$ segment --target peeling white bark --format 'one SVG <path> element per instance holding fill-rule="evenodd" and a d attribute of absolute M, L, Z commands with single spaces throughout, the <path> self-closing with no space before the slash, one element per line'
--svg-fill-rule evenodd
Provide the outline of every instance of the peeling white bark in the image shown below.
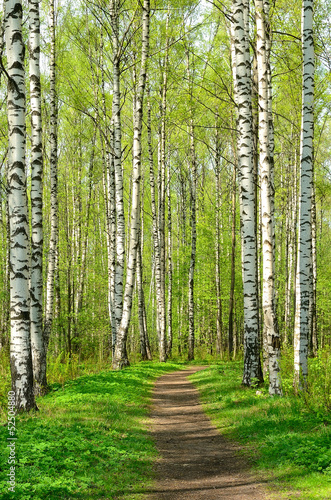
<path fill-rule="evenodd" d="M 25 114 L 25 77 L 24 58 L 25 48 L 22 36 L 22 4 L 20 0 L 5 0 L 5 34 L 9 77 L 8 86 L 7 108 L 9 143 L 8 166 L 8 200 L 10 244 L 10 315 L 11 334 L 10 356 L 12 383 L 12 389 L 15 393 L 16 411 L 27 411 L 36 407 L 33 390 L 33 376 L 30 333 L 30 299 L 29 292 L 30 250 L 27 194 L 26 190 L 25 155 L 26 137 Z"/>
<path fill-rule="evenodd" d="M 294 340 L 294 384 L 297 389 L 304 389 L 307 383 L 308 369 L 308 350 L 310 319 L 309 315 L 310 311 L 309 303 L 312 289 L 312 236 L 311 217 L 313 185 L 313 147 L 314 125 L 313 109 L 314 103 L 314 50 L 313 27 L 313 0 L 303 0 L 302 9 L 302 44 L 303 64 L 302 117 L 300 153 L 300 160 L 301 164 L 300 173 L 299 229 L 298 236 L 297 270 L 296 279 L 296 306 Z"/>
<path fill-rule="evenodd" d="M 121 369 L 129 364 L 126 352 L 126 342 L 131 315 L 134 283 L 136 270 L 137 252 L 139 241 L 140 217 L 140 191 L 141 169 L 141 140 L 143 109 L 143 102 L 147 70 L 147 63 L 149 51 L 149 26 L 150 4 L 149 0 L 144 0 L 143 9 L 142 43 L 141 64 L 136 98 L 135 102 L 134 125 L 133 152 L 132 198 L 131 213 L 131 224 L 129 250 L 127 266 L 126 279 L 123 308 L 123 313 L 119 329 L 118 329 L 114 356 L 112 363 L 113 369 Z"/>
<path fill-rule="evenodd" d="M 244 295 L 244 365 L 243 384 L 250 385 L 257 379 L 261 380 L 261 372 L 259 352 L 258 307 L 258 289 L 256 268 L 257 264 L 256 223 L 254 171 L 253 158 L 252 120 L 251 97 L 251 73 L 247 27 L 247 22 L 249 15 L 249 2 L 245 0 L 234 0 L 232 5 L 233 39 L 236 66 L 235 79 L 236 101 L 238 108 L 238 151 L 241 223 L 242 253 L 242 264 Z"/>
<path fill-rule="evenodd" d="M 264 328 L 266 332 L 269 373 L 269 395 L 282 394 L 281 386 L 279 361 L 280 357 L 280 340 L 277 325 L 275 302 L 275 279 L 274 206 L 273 163 L 273 130 L 271 114 L 271 88 L 269 66 L 270 43 L 269 34 L 269 5 L 268 0 L 255 0 L 257 39 L 258 92 L 259 112 L 259 144 L 261 200 L 262 228 L 262 251 L 263 285 L 262 304 L 263 308 Z"/>
<path fill-rule="evenodd" d="M 58 153 L 57 148 L 58 110 L 56 86 L 56 54 L 55 45 L 56 41 L 55 34 L 55 15 L 54 0 L 50 4 L 50 21 L 51 43 L 50 70 L 50 124 L 51 128 L 50 133 L 50 167 L 51 201 L 50 219 L 51 225 L 50 244 L 48 260 L 48 264 L 46 286 L 46 300 L 44 330 L 44 339 L 46 351 L 47 352 L 52 326 L 53 319 L 54 299 L 54 282 L 56 274 L 56 259 L 58 240 L 58 208 L 57 185 L 57 175 Z"/>
<path fill-rule="evenodd" d="M 40 61 L 40 29 L 39 0 L 29 0 L 29 51 L 31 126 L 31 225 L 32 229 L 31 242 L 31 269 L 30 292 L 31 336 L 31 342 L 35 395 L 43 394 L 47 389 L 46 370 L 46 355 L 43 334 L 43 275 L 42 271 L 43 249 L 43 166 L 42 139 Z"/>
<path fill-rule="evenodd" d="M 120 2 L 117 0 L 110 0 L 110 9 L 112 36 L 113 62 L 113 98 L 112 109 L 114 129 L 114 164 L 115 186 L 116 212 L 116 258 L 115 281 L 115 302 L 114 307 L 116 323 L 116 329 L 115 338 L 117 335 L 117 331 L 121 323 L 123 311 L 123 287 L 124 273 L 125 251 L 125 222 L 124 211 L 123 188 L 122 156 L 121 141 L 121 99 L 120 76 L 120 69 L 121 49 L 119 37 L 119 30 Z"/>

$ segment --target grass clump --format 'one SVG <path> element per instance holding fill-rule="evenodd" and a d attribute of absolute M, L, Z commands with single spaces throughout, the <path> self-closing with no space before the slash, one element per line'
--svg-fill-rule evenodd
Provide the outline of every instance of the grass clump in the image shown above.
<path fill-rule="evenodd" d="M 318 365 L 316 369 L 312 368 L 309 383 L 310 393 L 296 397 L 289 382 L 291 371 L 286 372 L 285 383 L 286 390 L 284 397 L 269 397 L 267 386 L 258 391 L 241 386 L 242 372 L 242 362 L 221 362 L 191 376 L 191 380 L 198 386 L 207 412 L 223 435 L 240 443 L 243 447 L 243 452 L 261 479 L 269 483 L 272 497 L 276 499 L 326 500 L 331 498 L 331 418 L 321 393 L 327 396 L 329 386 L 325 392 L 322 387 L 327 382 L 325 353 L 321 369 L 318 359 L 311 360 L 311 366 Z M 317 370 L 323 370 L 324 376 Z"/>
<path fill-rule="evenodd" d="M 155 447 L 147 432 L 144 421 L 148 414 L 151 392 L 154 380 L 167 371 L 172 371 L 180 368 L 178 364 L 142 363 L 128 368 L 120 372 L 104 371 L 98 374 L 80 377 L 70 381 L 52 384 L 49 395 L 37 400 L 39 412 L 17 416 L 16 467 L 16 483 L 15 494 L 8 492 L 7 476 L 8 468 L 8 453 L 6 449 L 0 459 L 0 496 L 3 500 L 15 498 L 22 500 L 103 499 L 138 499 L 144 487 L 151 479 L 152 465 L 156 455 Z M 5 444 L 7 437 L 7 427 L 0 426 L 0 439 Z"/>

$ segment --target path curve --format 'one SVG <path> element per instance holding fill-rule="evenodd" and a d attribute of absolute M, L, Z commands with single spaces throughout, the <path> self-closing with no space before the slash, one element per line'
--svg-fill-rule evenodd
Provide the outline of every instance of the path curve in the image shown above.
<path fill-rule="evenodd" d="M 267 498 L 261 486 L 249 475 L 243 458 L 239 457 L 236 453 L 237 446 L 227 441 L 212 424 L 210 420 L 205 414 L 199 401 L 199 393 L 186 377 L 207 367 L 193 367 L 185 370 L 166 374 L 157 380 L 153 395 L 153 404 L 151 416 L 151 430 L 161 457 L 156 464 L 156 479 L 155 486 L 147 493 L 146 500 L 218 500 L 222 499 L 241 500 L 261 500 Z"/>

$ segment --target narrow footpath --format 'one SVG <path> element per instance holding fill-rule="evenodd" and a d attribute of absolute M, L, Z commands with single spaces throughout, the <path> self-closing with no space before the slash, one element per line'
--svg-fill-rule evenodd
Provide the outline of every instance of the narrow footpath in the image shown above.
<path fill-rule="evenodd" d="M 153 406 L 151 416 L 151 430 L 161 457 L 156 464 L 156 480 L 154 488 L 147 493 L 146 500 L 219 500 L 223 499 L 244 500 L 266 500 L 267 497 L 262 488 L 249 474 L 245 460 L 236 454 L 236 446 L 226 440 L 213 425 L 204 412 L 200 403 L 198 392 L 187 377 L 197 371 L 206 367 L 193 367 L 184 371 L 179 371 L 164 375 L 156 382 L 153 399 Z"/>

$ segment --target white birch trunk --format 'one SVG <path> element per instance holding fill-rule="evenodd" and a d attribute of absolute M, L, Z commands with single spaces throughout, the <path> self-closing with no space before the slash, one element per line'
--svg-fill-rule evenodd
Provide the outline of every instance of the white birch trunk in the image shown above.
<path fill-rule="evenodd" d="M 289 202 L 286 212 L 286 273 L 285 296 L 285 309 L 284 324 L 285 328 L 284 339 L 284 344 L 287 345 L 290 339 L 291 323 L 291 296 L 293 276 L 293 234 L 295 225 L 293 219 L 293 192 L 290 191 Z"/>
<path fill-rule="evenodd" d="M 116 208 L 115 201 L 116 197 L 115 190 L 115 182 L 114 159 L 113 154 L 109 153 L 107 155 L 108 160 L 107 165 L 108 195 L 109 203 L 109 236 L 108 259 L 108 281 L 110 318 L 112 331 L 112 355 L 114 354 L 116 342 L 116 334 L 117 330 L 115 305 L 116 305 L 115 293 L 116 288 L 115 284 L 116 272 Z"/>
<path fill-rule="evenodd" d="M 39 0 L 29 0 L 29 53 L 31 116 L 31 225 L 32 229 L 31 242 L 31 272 L 30 289 L 31 343 L 35 394 L 39 395 L 45 392 L 47 387 L 46 372 L 46 355 L 43 334 L 43 277 L 42 270 L 43 248 L 43 199 L 43 165 L 42 142 L 41 99 L 40 76 L 40 29 Z"/>
<path fill-rule="evenodd" d="M 194 277 L 196 257 L 196 243 L 197 239 L 196 224 L 196 206 L 197 174 L 197 166 L 194 136 L 193 113 L 193 105 L 192 101 L 193 97 L 193 85 L 190 68 L 189 53 L 188 50 L 186 54 L 187 60 L 187 72 L 189 89 L 190 109 L 190 124 L 189 128 L 190 142 L 191 191 L 191 251 L 189 273 L 188 292 L 189 290 L 188 299 L 189 333 L 188 338 L 188 361 L 194 360 L 195 334 L 195 308 L 194 285 Z"/>
<path fill-rule="evenodd" d="M 231 265 L 231 280 L 229 302 L 229 315 L 228 338 L 228 347 L 230 359 L 231 359 L 233 353 L 234 347 L 234 305 L 235 277 L 236 243 L 236 169 L 237 159 L 235 154 L 235 158 L 233 170 L 232 191 L 232 226 Z"/>
<path fill-rule="evenodd" d="M 165 245 L 166 241 L 165 230 L 165 213 L 166 191 L 166 124 L 168 75 L 169 45 L 169 39 L 168 35 L 170 11 L 168 7 L 166 26 L 166 45 L 164 63 L 162 89 L 161 95 L 162 97 L 160 109 L 161 118 L 159 164 L 160 168 L 159 173 L 160 177 L 159 190 L 159 224 L 158 228 L 159 240 L 159 245 L 161 281 L 161 302 L 160 306 L 161 308 L 159 317 L 160 333 L 160 343 L 159 347 L 160 361 L 163 362 L 167 360 L 167 340 L 166 335 L 167 331 L 166 316 L 166 289 L 165 285 L 166 279 L 166 250 Z"/>
<path fill-rule="evenodd" d="M 216 305 L 217 309 L 216 324 L 216 352 L 219 357 L 221 355 L 222 347 L 222 311 L 221 288 L 220 259 L 221 255 L 220 246 L 220 236 L 221 230 L 220 226 L 221 208 L 221 195 L 220 172 L 220 157 L 221 153 L 220 134 L 220 127 L 216 122 L 217 129 L 216 133 L 215 162 L 216 198 L 215 217 L 216 232 L 215 255 L 216 264 L 215 266 L 216 298 Z"/>
<path fill-rule="evenodd" d="M 147 114 L 148 144 L 149 155 L 150 175 L 151 201 L 152 221 L 153 244 L 154 250 L 155 279 L 157 310 L 157 319 L 156 319 L 159 341 L 159 357 L 161 362 L 166 362 L 166 344 L 165 346 L 166 330 L 164 299 L 162 286 L 160 254 L 159 226 L 156 208 L 155 189 L 155 184 L 154 167 L 152 147 L 151 120 L 151 114 L 149 98 L 149 90 L 148 92 Z"/>
<path fill-rule="evenodd" d="M 149 52 L 149 24 L 150 4 L 149 0 L 144 0 L 143 9 L 142 38 L 142 44 L 141 65 L 135 105 L 134 122 L 133 155 L 132 197 L 130 242 L 127 266 L 127 276 L 124 296 L 123 313 L 119 329 L 118 328 L 115 350 L 112 365 L 113 369 L 121 369 L 129 364 L 126 352 L 126 342 L 131 315 L 133 291 L 135 278 L 137 255 L 137 250 L 139 242 L 140 216 L 140 190 L 141 168 L 141 140 L 143 109 L 143 102 L 146 79 L 148 54 Z"/>
<path fill-rule="evenodd" d="M 123 287 L 124 273 L 125 251 L 125 222 L 124 211 L 123 188 L 122 156 L 121 143 L 121 100 L 120 77 L 120 54 L 121 48 L 119 38 L 119 16 L 120 2 L 117 0 L 110 0 L 110 10 L 112 34 L 113 56 L 113 98 L 112 109 L 114 128 L 114 162 L 115 184 L 116 214 L 116 259 L 115 282 L 115 301 L 114 308 L 116 320 L 116 329 L 115 338 L 122 319 L 123 309 Z"/>
<path fill-rule="evenodd" d="M 317 293 L 317 262 L 316 239 L 316 211 L 315 190 L 315 186 L 313 183 L 312 202 L 312 277 L 313 281 L 311 301 L 310 307 L 311 309 L 311 351 L 314 356 L 317 356 L 318 348 L 317 319 L 317 311 L 316 307 Z"/>
<path fill-rule="evenodd" d="M 26 133 L 25 118 L 25 78 L 24 57 L 25 49 L 22 36 L 22 4 L 20 0 L 5 0 L 5 35 L 7 51 L 8 71 L 9 80 L 8 87 L 7 108 L 9 143 L 8 166 L 8 199 L 10 243 L 10 318 L 11 332 L 10 359 L 12 382 L 12 389 L 15 394 L 16 411 L 27 411 L 36 407 L 33 389 L 33 375 L 30 334 L 30 308 L 29 285 L 30 256 L 29 239 L 28 207 L 26 187 L 25 160 Z"/>
<path fill-rule="evenodd" d="M 237 92 L 236 102 L 238 106 L 238 150 L 241 220 L 242 256 L 242 264 L 244 295 L 244 365 L 243 384 L 249 386 L 262 378 L 259 351 L 258 310 L 258 296 L 257 273 L 256 269 L 257 261 L 255 193 L 253 154 L 251 95 L 251 73 L 249 53 L 249 43 L 245 21 L 248 17 L 249 5 L 247 0 L 234 0 L 232 13 L 236 72 L 236 81 L 235 88 Z"/>
<path fill-rule="evenodd" d="M 270 125 L 269 109 L 271 100 L 269 85 L 268 65 L 269 53 L 268 48 L 270 44 L 268 38 L 269 9 L 268 0 L 255 0 L 257 36 L 257 53 L 259 108 L 260 179 L 261 191 L 262 235 L 263 284 L 263 294 L 262 298 L 264 327 L 266 332 L 269 373 L 269 395 L 282 394 L 280 378 L 280 368 L 279 364 L 280 352 L 280 342 L 277 324 L 275 305 L 275 277 L 274 212 L 273 159 L 273 138 L 273 129 Z"/>
<path fill-rule="evenodd" d="M 54 281 L 56 273 L 56 257 L 58 241 L 58 208 L 57 185 L 57 165 L 58 161 L 57 154 L 57 129 L 58 109 L 56 87 L 56 52 L 55 45 L 56 41 L 55 32 L 55 15 L 54 0 L 50 1 L 50 21 L 51 43 L 50 70 L 50 124 L 51 128 L 50 133 L 50 174 L 51 202 L 50 219 L 51 223 L 50 246 L 49 250 L 47 276 L 46 285 L 46 300 L 44 330 L 44 339 L 46 352 L 47 352 L 52 326 L 53 316 L 54 294 Z"/>
<path fill-rule="evenodd" d="M 193 120 L 191 117 L 190 124 L 190 144 L 191 166 L 191 233 L 192 231 L 191 240 L 191 251 L 189 273 L 189 292 L 188 301 L 189 323 L 188 350 L 188 360 L 190 361 L 194 359 L 195 336 L 195 319 L 194 280 L 194 276 L 196 256 L 196 242 L 197 238 L 196 227 L 196 198 L 197 176 L 197 170 L 195 150 Z"/>
<path fill-rule="evenodd" d="M 101 143 L 104 143 L 103 152 L 103 178 L 106 215 L 107 257 L 108 285 L 108 292 L 107 296 L 108 302 L 108 310 L 111 328 L 111 340 L 109 340 L 109 348 L 113 357 L 116 343 L 116 332 L 117 328 L 115 306 L 115 288 L 116 266 L 116 200 L 115 183 L 114 154 L 114 140 L 113 123 L 110 124 L 108 139 L 105 135 L 105 141 L 100 129 L 100 135 Z M 108 125 L 105 92 L 105 83 L 103 50 L 104 45 L 103 40 L 103 30 L 101 30 L 101 80 L 102 106 L 105 122 L 106 129 L 108 130 Z"/>
<path fill-rule="evenodd" d="M 313 176 L 313 147 L 314 125 L 313 107 L 314 103 L 314 50 L 313 27 L 313 0 L 303 0 L 302 9 L 302 37 L 303 71 L 302 110 L 301 142 L 300 147 L 300 159 L 301 163 L 300 176 L 299 223 L 296 286 L 296 307 L 294 337 L 294 385 L 297 390 L 305 389 L 307 383 L 308 369 L 308 348 L 310 320 L 309 315 L 310 310 L 309 305 L 312 283 L 312 238 L 311 219 Z"/>
<path fill-rule="evenodd" d="M 172 305 L 173 301 L 172 297 L 173 279 L 172 247 L 172 217 L 171 206 L 170 173 L 170 161 L 169 159 L 168 168 L 168 179 L 167 190 L 168 212 L 168 287 L 167 310 L 167 329 L 168 333 L 167 352 L 167 357 L 171 356 L 172 350 L 173 339 L 172 316 Z"/>

